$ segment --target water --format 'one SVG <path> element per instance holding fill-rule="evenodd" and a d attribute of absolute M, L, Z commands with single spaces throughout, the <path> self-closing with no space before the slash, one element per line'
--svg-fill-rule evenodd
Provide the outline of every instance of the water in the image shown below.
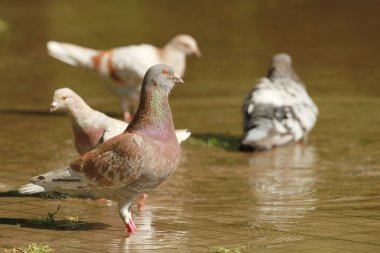
<path fill-rule="evenodd" d="M 46 242 L 58 252 L 206 252 L 217 246 L 232 248 L 242 246 L 245 252 L 380 252 L 380 145 L 379 115 L 380 75 L 378 68 L 380 33 L 380 4 L 376 1 L 314 1 L 310 0 L 264 1 L 199 1 L 183 2 L 165 1 L 62 1 L 0 1 L 0 18 L 6 22 L 8 29 L 0 32 L 0 162 L 0 190 L 5 192 L 25 183 L 31 176 L 64 166 L 76 156 L 69 121 L 62 115 L 51 116 L 48 111 L 54 89 L 66 86 L 78 92 L 92 107 L 115 116 L 120 116 L 118 100 L 106 91 L 96 76 L 61 63 L 47 56 L 45 46 L 47 40 L 65 41 L 96 48 L 102 48 L 147 42 L 161 46 L 178 33 L 188 33 L 196 38 L 203 53 L 202 59 L 189 58 L 184 86 L 178 86 L 170 95 L 176 128 L 190 128 L 197 140 L 183 145 L 182 164 L 173 176 L 150 195 L 146 211 L 134 214 L 139 231 L 130 238 L 125 238 L 115 205 L 107 206 L 90 199 L 70 199 L 62 200 L 4 196 L 0 200 L 0 248 L 18 247 L 34 242 Z M 241 102 L 257 78 L 265 74 L 272 54 L 284 51 L 292 55 L 296 71 L 305 82 L 320 111 L 317 125 L 310 135 L 309 143 L 290 146 L 263 153 L 240 153 L 233 149 L 241 133 Z M 77 216 L 92 223 L 89 230 L 59 231 L 16 226 L 20 219 L 33 219 L 54 211 L 61 202 L 60 217 Z M 199 144 L 206 136 L 226 139 L 230 147 L 209 147 Z"/>

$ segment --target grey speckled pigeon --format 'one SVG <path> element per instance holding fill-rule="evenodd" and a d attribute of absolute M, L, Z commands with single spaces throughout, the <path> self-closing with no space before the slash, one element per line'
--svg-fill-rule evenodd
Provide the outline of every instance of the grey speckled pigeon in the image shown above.
<path fill-rule="evenodd" d="M 150 67 L 144 78 L 141 93 L 141 100 L 136 115 L 124 133 L 114 137 L 92 150 L 75 159 L 67 168 L 46 173 L 32 178 L 29 184 L 22 186 L 19 190 L 21 194 L 28 194 L 53 190 L 60 191 L 81 191 L 86 190 L 105 198 L 119 201 L 119 213 L 125 225 L 127 233 L 131 234 L 136 229 L 131 214 L 131 206 L 141 193 L 151 190 L 167 179 L 175 170 L 178 165 L 181 151 L 176 136 L 168 99 L 169 94 L 175 83 L 184 83 L 179 75 L 168 65 L 161 64 Z"/>
<path fill-rule="evenodd" d="M 121 106 L 124 113 L 124 117 L 128 123 L 137 108 L 142 78 L 149 67 L 156 64 L 167 64 L 173 66 L 176 72 L 182 77 L 186 67 L 186 56 L 193 54 L 200 58 L 201 53 L 195 40 L 190 35 L 177 35 L 162 48 L 158 48 L 148 44 L 134 45 L 99 51 L 71 44 L 53 41 L 47 43 L 48 54 L 57 59 L 71 65 L 94 71 L 107 80 L 106 84 L 113 93 L 120 97 L 121 101 Z"/>
<path fill-rule="evenodd" d="M 98 145 L 99 145 L 111 138 L 122 133 L 126 130 L 128 123 L 123 121 L 111 118 L 104 114 L 89 107 L 81 97 L 69 88 L 56 89 L 53 96 L 53 100 L 50 106 L 50 112 L 63 111 L 69 116 L 73 129 L 75 140 L 75 145 L 77 150 L 81 155 L 91 150 Z M 176 135 L 179 143 L 189 138 L 191 134 L 187 129 L 176 130 Z"/>
<path fill-rule="evenodd" d="M 308 134 L 314 126 L 316 122 L 318 114 L 318 109 L 316 105 L 309 96 L 304 85 L 293 69 L 291 58 L 288 54 L 282 53 L 274 56 L 267 77 L 260 79 L 257 84 L 244 100 L 243 111 L 243 137 L 241 141 L 241 150 L 266 150 L 274 147 L 296 142 L 302 139 L 306 140 Z"/>

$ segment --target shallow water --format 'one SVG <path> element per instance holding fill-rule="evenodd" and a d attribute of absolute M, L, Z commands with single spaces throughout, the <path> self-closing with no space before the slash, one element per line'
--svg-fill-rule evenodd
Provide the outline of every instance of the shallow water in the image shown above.
<path fill-rule="evenodd" d="M 45 46 L 47 40 L 65 41 L 96 48 L 106 48 L 144 42 L 162 46 L 177 33 L 188 33 L 196 38 L 204 56 L 200 59 L 189 58 L 184 86 L 178 86 L 170 95 L 176 128 L 190 128 L 195 139 L 184 144 L 182 162 L 175 174 L 149 196 L 147 210 L 134 213 L 138 230 L 132 238 L 125 238 L 115 204 L 108 206 L 94 200 L 69 198 L 62 200 L 0 195 L 0 248 L 18 247 L 34 242 L 46 242 L 58 252 L 206 252 L 217 246 L 232 248 L 242 246 L 245 252 L 380 252 L 380 119 L 378 111 L 380 104 L 380 74 L 378 67 L 380 36 L 380 3 L 371 0 L 355 1 L 334 0 L 330 1 L 293 0 L 281 1 L 194 1 L 190 2 L 166 1 L 77 1 L 9 1 L 0 1 L 0 17 L 9 28 L 0 32 L 0 192 L 16 189 L 34 175 L 64 166 L 76 156 L 69 121 L 62 115 L 50 115 L 47 111 L 54 89 L 65 86 L 74 89 L 94 108 L 116 116 L 120 114 L 118 100 L 107 92 L 96 76 L 63 64 L 47 56 Z M 296 71 L 305 82 L 320 111 L 317 125 L 310 135 L 308 144 L 299 144 L 260 153 L 241 153 L 234 150 L 241 131 L 240 105 L 257 78 L 265 74 L 272 55 L 283 51 L 292 54 Z M 60 217 L 77 216 L 91 223 L 89 229 L 60 231 L 23 226 L 23 221 L 44 216 L 53 211 L 61 203 Z M 208 138 L 225 141 L 225 147 L 210 147 L 204 144 Z"/>

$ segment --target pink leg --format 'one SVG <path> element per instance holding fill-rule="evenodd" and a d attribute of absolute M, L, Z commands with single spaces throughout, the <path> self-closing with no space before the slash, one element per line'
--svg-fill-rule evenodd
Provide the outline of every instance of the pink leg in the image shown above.
<path fill-rule="evenodd" d="M 136 228 L 136 226 L 132 220 L 131 219 L 129 223 L 125 225 L 126 233 L 129 234 L 135 233 L 134 232 Z"/>
<path fill-rule="evenodd" d="M 129 112 L 125 112 L 123 113 L 124 119 L 125 122 L 130 123 L 132 121 L 133 117 Z"/>
<path fill-rule="evenodd" d="M 137 205 L 138 207 L 138 211 L 143 211 L 145 206 L 145 202 L 148 196 L 148 195 L 143 193 L 143 194 L 140 195 L 138 201 Z"/>

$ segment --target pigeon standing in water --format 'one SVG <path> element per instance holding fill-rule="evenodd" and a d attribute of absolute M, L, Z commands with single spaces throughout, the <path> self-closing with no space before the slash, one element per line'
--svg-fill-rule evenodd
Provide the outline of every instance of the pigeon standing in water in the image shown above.
<path fill-rule="evenodd" d="M 70 119 L 74 133 L 76 150 L 81 154 L 83 154 L 89 151 L 111 138 L 124 132 L 129 124 L 126 122 L 109 117 L 103 113 L 94 110 L 86 104 L 82 98 L 69 88 L 62 88 L 55 91 L 53 98 L 53 101 L 50 106 L 50 112 L 59 111 L 61 110 L 67 113 Z M 179 143 L 189 138 L 191 134 L 187 129 L 176 130 L 176 135 Z M 147 194 L 143 194 L 139 197 L 138 208 L 141 212 L 144 208 Z"/>
<path fill-rule="evenodd" d="M 57 59 L 71 65 L 94 71 L 107 80 L 106 84 L 109 89 L 120 98 L 125 120 L 130 121 L 137 108 L 142 78 L 149 67 L 156 64 L 167 64 L 174 67 L 175 71 L 182 77 L 185 71 L 186 65 L 186 55 L 193 55 L 200 57 L 201 53 L 194 38 L 188 35 L 177 35 L 162 48 L 158 48 L 148 44 L 134 45 L 106 50 L 95 50 L 78 46 L 73 44 L 51 41 L 47 43 L 48 54 Z"/>
<path fill-rule="evenodd" d="M 180 156 L 180 147 L 176 136 L 168 99 L 169 93 L 176 83 L 184 83 L 169 65 L 160 64 L 150 67 L 143 80 L 140 103 L 136 115 L 124 133 L 114 137 L 92 150 L 75 159 L 67 168 L 46 173 L 32 178 L 29 184 L 22 186 L 19 190 L 21 194 L 28 194 L 53 190 L 60 191 L 80 191 L 87 190 L 99 196 L 119 202 L 119 212 L 128 234 L 132 234 L 136 227 L 132 219 L 131 210 L 132 203 L 137 199 L 140 194 L 151 190 L 167 179 L 175 170 L 178 165 Z"/>
<path fill-rule="evenodd" d="M 267 77 L 260 79 L 258 83 L 244 100 L 243 111 L 243 137 L 241 141 L 241 150 L 267 150 L 273 147 L 296 142 L 302 139 L 307 140 L 307 136 L 316 123 L 318 113 L 318 109 L 316 105 L 309 96 L 304 85 L 293 69 L 291 57 L 288 54 L 282 53 L 274 56 Z"/>

